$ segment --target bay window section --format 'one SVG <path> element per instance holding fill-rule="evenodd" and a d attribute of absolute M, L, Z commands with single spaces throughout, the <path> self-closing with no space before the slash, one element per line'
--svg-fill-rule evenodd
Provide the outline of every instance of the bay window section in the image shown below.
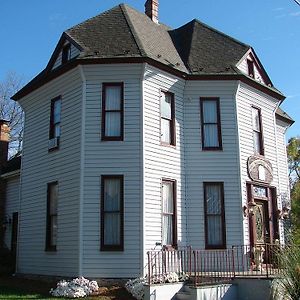
<path fill-rule="evenodd" d="M 162 246 L 168 246 L 177 247 L 177 235 L 176 212 L 176 181 L 172 180 L 162 180 Z"/>
<path fill-rule="evenodd" d="M 123 205 L 124 201 L 123 188 L 123 175 L 106 175 L 101 177 L 102 187 L 101 218 L 101 251 L 123 251 Z"/>
<path fill-rule="evenodd" d="M 222 150 L 221 126 L 220 117 L 220 109 L 219 98 L 200 98 L 201 116 L 201 120 L 202 142 L 202 150 Z"/>
<path fill-rule="evenodd" d="M 205 233 L 206 249 L 219 249 L 226 248 L 226 233 L 225 222 L 224 199 L 224 190 L 223 183 L 218 182 L 214 183 L 210 183 L 204 182 L 204 201 L 205 223 Z"/>
<path fill-rule="evenodd" d="M 103 83 L 102 96 L 102 140 L 123 140 L 123 119 L 124 115 L 123 106 L 123 83 Z"/>
<path fill-rule="evenodd" d="M 47 214 L 46 235 L 46 251 L 56 251 L 57 239 L 57 215 L 58 193 L 58 184 L 57 182 L 53 182 L 48 184 L 47 193 Z"/>
<path fill-rule="evenodd" d="M 263 142 L 262 123 L 261 116 L 261 112 L 259 108 L 253 107 L 252 108 L 252 125 L 253 137 L 253 141 L 254 153 L 257 154 L 264 155 Z"/>
<path fill-rule="evenodd" d="M 161 92 L 160 111 L 161 109 L 161 143 L 165 145 L 172 145 L 174 146 L 176 141 L 175 140 L 176 131 L 175 126 L 175 111 L 174 94 L 167 92 Z"/>

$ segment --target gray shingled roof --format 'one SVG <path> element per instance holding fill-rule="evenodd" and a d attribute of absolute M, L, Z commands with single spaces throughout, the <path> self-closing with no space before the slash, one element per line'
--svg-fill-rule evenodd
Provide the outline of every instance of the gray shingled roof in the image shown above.
<path fill-rule="evenodd" d="M 282 118 L 288 122 L 289 123 L 294 123 L 294 121 L 284 110 L 279 107 L 278 107 L 276 111 L 276 115 Z"/>

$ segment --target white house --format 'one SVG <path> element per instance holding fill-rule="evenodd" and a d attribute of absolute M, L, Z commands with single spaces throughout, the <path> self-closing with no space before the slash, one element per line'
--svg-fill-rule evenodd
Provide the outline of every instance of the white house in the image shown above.
<path fill-rule="evenodd" d="M 16 250 L 16 272 L 22 274 L 74 276 L 79 275 L 102 278 L 129 278 L 147 274 L 147 251 L 163 247 L 167 249 L 189 245 L 197 249 L 222 249 L 237 245 L 282 242 L 284 238 L 282 216 L 287 207 L 289 192 L 285 143 L 285 132 L 294 121 L 278 107 L 285 97 L 275 88 L 254 51 L 251 47 L 210 27 L 195 19 L 179 28 L 173 29 L 158 22 L 158 0 L 147 0 L 145 15 L 123 3 L 64 32 L 61 37 L 45 69 L 13 97 L 25 111 L 25 129 L 21 169 L 17 166 L 2 170 L 1 180 L 6 182 L 5 214 L 4 244 L 10 249 L 12 243 Z"/>

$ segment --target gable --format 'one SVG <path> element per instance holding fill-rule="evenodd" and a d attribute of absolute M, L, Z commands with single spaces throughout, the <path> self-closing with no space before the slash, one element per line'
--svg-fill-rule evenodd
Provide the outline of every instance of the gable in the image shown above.
<path fill-rule="evenodd" d="M 254 53 L 253 49 L 250 49 L 237 65 L 237 68 L 244 74 L 252 78 L 256 81 L 262 84 L 269 86 L 273 86 L 271 81 L 255 53 Z"/>

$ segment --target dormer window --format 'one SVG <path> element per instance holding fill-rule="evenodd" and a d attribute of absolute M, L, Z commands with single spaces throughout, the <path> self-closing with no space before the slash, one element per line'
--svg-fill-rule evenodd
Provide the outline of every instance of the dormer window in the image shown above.
<path fill-rule="evenodd" d="M 62 64 L 63 64 L 70 60 L 71 58 L 71 46 L 72 45 L 68 44 L 64 46 L 62 50 Z"/>
<path fill-rule="evenodd" d="M 254 78 L 254 62 L 252 60 L 248 59 L 247 58 L 248 73 L 249 76 Z"/>

